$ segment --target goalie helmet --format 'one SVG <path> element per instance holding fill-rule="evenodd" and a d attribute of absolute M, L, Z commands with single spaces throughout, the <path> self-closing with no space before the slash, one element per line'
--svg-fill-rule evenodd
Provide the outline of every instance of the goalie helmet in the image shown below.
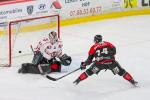
<path fill-rule="evenodd" d="M 102 40 L 102 36 L 100 35 L 95 35 L 94 38 L 94 42 L 97 43 L 101 42 Z"/>
<path fill-rule="evenodd" d="M 54 31 L 53 31 L 49 33 L 49 38 L 51 43 L 53 44 L 57 42 L 58 40 L 57 33 Z"/>

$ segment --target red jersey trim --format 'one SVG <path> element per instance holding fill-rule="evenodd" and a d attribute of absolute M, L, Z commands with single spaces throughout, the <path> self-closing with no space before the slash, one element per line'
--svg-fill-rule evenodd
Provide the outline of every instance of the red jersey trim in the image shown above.
<path fill-rule="evenodd" d="M 105 63 L 114 61 L 114 59 L 108 59 L 110 60 L 105 60 L 100 62 L 96 61 L 96 64 L 104 64 Z"/>
<path fill-rule="evenodd" d="M 103 41 L 103 43 L 97 43 L 93 45 L 90 49 L 88 54 L 91 55 L 93 55 L 94 54 L 96 49 L 99 48 L 103 48 L 105 46 L 109 46 L 111 48 L 116 47 L 114 45 L 108 42 Z"/>

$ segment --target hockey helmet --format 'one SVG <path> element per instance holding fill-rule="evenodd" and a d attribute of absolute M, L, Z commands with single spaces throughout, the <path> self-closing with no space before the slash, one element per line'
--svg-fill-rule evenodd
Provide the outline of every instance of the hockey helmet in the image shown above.
<path fill-rule="evenodd" d="M 101 42 L 102 40 L 102 36 L 100 35 L 95 35 L 94 38 L 94 42 L 97 43 Z"/>
<path fill-rule="evenodd" d="M 58 41 L 57 33 L 54 31 L 53 31 L 49 33 L 49 38 L 52 44 L 53 44 Z"/>

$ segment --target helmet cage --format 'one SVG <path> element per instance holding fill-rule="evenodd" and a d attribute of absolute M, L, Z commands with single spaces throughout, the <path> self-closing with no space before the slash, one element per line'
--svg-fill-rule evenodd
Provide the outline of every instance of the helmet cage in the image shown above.
<path fill-rule="evenodd" d="M 49 38 L 51 43 L 53 44 L 57 42 L 58 40 L 57 33 L 53 31 L 49 33 Z"/>

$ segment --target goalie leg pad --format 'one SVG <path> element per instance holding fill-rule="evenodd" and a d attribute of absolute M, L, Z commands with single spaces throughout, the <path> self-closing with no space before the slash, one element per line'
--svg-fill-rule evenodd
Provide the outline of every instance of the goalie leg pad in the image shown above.
<path fill-rule="evenodd" d="M 39 52 L 35 54 L 34 55 L 32 62 L 33 64 L 38 65 L 43 59 L 43 54 L 42 56 L 41 52 Z"/>
<path fill-rule="evenodd" d="M 22 66 L 18 71 L 18 73 L 27 73 L 40 74 L 39 70 L 38 70 L 37 66 L 31 63 L 23 63 Z"/>

